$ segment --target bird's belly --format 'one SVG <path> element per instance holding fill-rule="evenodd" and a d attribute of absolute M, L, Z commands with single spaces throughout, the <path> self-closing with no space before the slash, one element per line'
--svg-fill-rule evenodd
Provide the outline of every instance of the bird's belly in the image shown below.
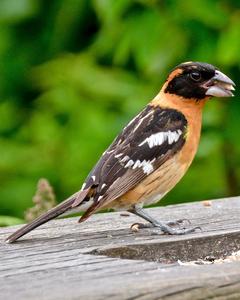
<path fill-rule="evenodd" d="M 157 170 L 144 179 L 141 184 L 136 187 L 117 199 L 110 203 L 109 207 L 116 209 L 127 209 L 131 207 L 136 204 L 141 205 L 149 205 L 157 202 L 167 194 L 178 182 L 182 178 L 186 171 L 188 167 L 188 165 L 180 163 L 180 158 L 178 154 L 172 158 L 167 161 Z"/>
<path fill-rule="evenodd" d="M 159 193 L 155 192 L 150 195 L 149 194 L 146 198 L 142 199 L 141 203 L 145 206 L 146 206 L 157 203 L 158 202 L 169 192 L 167 191 L 164 193 Z"/>

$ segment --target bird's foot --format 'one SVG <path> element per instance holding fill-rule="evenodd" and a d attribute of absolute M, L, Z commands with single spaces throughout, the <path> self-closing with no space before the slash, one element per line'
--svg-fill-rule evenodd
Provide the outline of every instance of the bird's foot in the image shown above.
<path fill-rule="evenodd" d="M 136 232 L 144 228 L 153 228 L 158 229 L 151 232 L 152 236 L 153 235 L 163 234 L 161 233 L 172 235 L 182 235 L 194 232 L 198 229 L 200 230 L 202 229 L 198 226 L 199 227 L 189 228 L 178 228 L 178 229 L 170 227 L 173 226 L 179 225 L 187 221 L 190 225 L 190 221 L 186 219 L 181 219 L 173 222 L 173 221 L 165 223 L 166 224 L 158 223 L 134 223 L 131 227 L 132 231 L 134 231 Z"/>
<path fill-rule="evenodd" d="M 152 231 L 152 235 L 160 235 L 158 234 L 162 233 L 170 235 L 182 235 L 195 232 L 198 228 L 201 232 L 202 229 L 199 226 L 191 228 L 180 228 L 176 229 L 164 224 L 162 224 L 158 226 L 155 226 L 156 229 L 160 229 L 159 230 L 156 230 Z M 160 232 L 158 231 L 160 230 Z"/>
<path fill-rule="evenodd" d="M 175 221 L 169 221 L 166 223 L 164 223 L 168 226 L 178 226 L 184 223 L 188 223 L 190 225 L 191 223 L 189 219 L 183 218 L 185 219 L 179 219 Z"/>
<path fill-rule="evenodd" d="M 159 224 L 158 223 L 154 224 L 156 223 L 137 223 L 139 222 L 132 224 L 130 228 L 135 227 L 139 229 L 148 228 L 152 228 L 159 227 Z M 186 219 L 179 219 L 175 221 L 169 221 L 165 223 L 168 226 L 178 226 L 184 223 L 184 222 L 188 222 L 186 223 L 191 224 L 190 220 Z"/>

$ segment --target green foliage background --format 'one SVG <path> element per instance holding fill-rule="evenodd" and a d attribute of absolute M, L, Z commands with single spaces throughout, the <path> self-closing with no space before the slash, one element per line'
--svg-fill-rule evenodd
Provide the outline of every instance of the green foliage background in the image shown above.
<path fill-rule="evenodd" d="M 232 0 L 159 1 L 152 0 L 1 0 L 0 5 L 0 200 L 0 215 L 22 218 L 24 210 L 32 204 L 31 198 L 34 194 L 39 177 L 47 177 L 56 190 L 58 200 L 63 199 L 77 190 L 98 158 L 119 131 L 159 90 L 169 70 L 177 64 L 189 60 L 205 61 L 216 65 L 238 84 L 239 80 L 240 52 L 240 2 Z M 239 91 L 234 99 L 210 100 L 205 110 L 202 140 L 198 154 L 189 172 L 178 186 L 163 200 L 163 204 L 191 201 L 235 195 L 240 193 L 240 151 L 239 132 L 240 110 Z"/>

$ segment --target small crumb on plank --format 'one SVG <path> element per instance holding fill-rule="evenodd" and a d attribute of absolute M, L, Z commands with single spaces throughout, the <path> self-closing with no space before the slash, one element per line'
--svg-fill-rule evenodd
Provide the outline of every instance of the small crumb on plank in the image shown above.
<path fill-rule="evenodd" d="M 206 201 L 202 201 L 203 206 L 207 207 L 211 207 L 212 206 L 212 202 L 208 200 L 204 200 Z"/>
<path fill-rule="evenodd" d="M 139 229 L 139 224 L 137 223 L 135 223 L 131 225 L 130 229 L 134 232 L 138 232 L 140 228 Z"/>

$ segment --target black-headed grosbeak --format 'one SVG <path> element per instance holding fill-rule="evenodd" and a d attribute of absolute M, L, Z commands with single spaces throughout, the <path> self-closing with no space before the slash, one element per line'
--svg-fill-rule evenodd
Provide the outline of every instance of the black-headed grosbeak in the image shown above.
<path fill-rule="evenodd" d="M 183 234 L 192 232 L 197 228 L 183 229 L 175 229 L 170 226 L 152 218 L 142 209 L 143 206 L 155 203 L 165 196 L 179 181 L 187 171 L 197 151 L 200 136 L 202 119 L 202 109 L 206 101 L 213 96 L 220 97 L 228 97 L 233 96 L 234 82 L 215 67 L 207 63 L 193 62 L 187 62 L 177 66 L 169 75 L 160 92 L 122 131 L 104 153 L 88 176 L 80 191 L 11 235 L 6 241 L 10 243 L 16 240 L 38 226 L 64 213 L 72 213 L 77 211 L 84 212 L 79 222 L 86 220 L 90 215 L 103 208 L 112 208 L 116 210 L 126 210 L 139 216 L 146 220 L 154 227 L 159 228 L 162 232 L 170 234 Z"/>

